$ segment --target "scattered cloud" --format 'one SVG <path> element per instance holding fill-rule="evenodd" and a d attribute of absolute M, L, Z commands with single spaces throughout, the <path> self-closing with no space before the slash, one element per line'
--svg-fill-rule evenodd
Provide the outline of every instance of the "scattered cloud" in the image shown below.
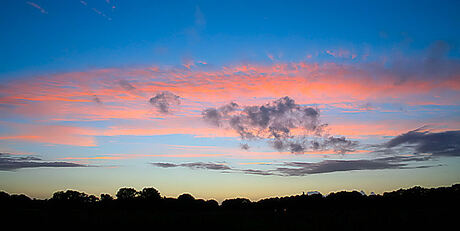
<path fill-rule="evenodd" d="M 287 150 L 293 153 L 303 153 L 309 149 L 320 150 L 325 150 L 332 149 L 341 153 L 345 153 L 349 151 L 353 151 L 357 143 L 346 139 L 345 137 L 338 137 L 328 136 L 324 130 L 327 124 L 322 124 L 319 119 L 320 113 L 319 108 L 296 104 L 294 100 L 287 96 L 259 106 L 241 106 L 236 103 L 232 102 L 217 108 L 209 108 L 202 111 L 202 116 L 204 120 L 215 126 L 231 129 L 238 133 L 241 139 L 245 140 L 264 139 L 268 140 L 272 147 L 280 151 Z M 250 146 L 242 145 L 242 148 L 246 149 Z M 295 131 L 302 134 L 294 134 Z M 313 140 L 309 139 L 312 137 L 316 138 Z"/>
<path fill-rule="evenodd" d="M 168 114 L 170 111 L 172 106 L 176 106 L 180 104 L 180 97 L 168 91 L 166 91 L 157 94 L 149 100 L 150 104 L 152 104 L 158 111 L 159 112 L 163 114 Z"/>
<path fill-rule="evenodd" d="M 315 150 L 326 150 L 331 149 L 338 153 L 344 154 L 348 152 L 353 152 L 358 144 L 358 143 L 359 142 L 350 140 L 345 137 L 338 137 L 330 136 L 320 141 L 322 142 L 314 141 L 312 142 L 314 151 Z"/>
<path fill-rule="evenodd" d="M 241 143 L 243 144 L 240 144 L 241 149 L 245 150 L 249 150 L 250 148 L 251 147 L 247 144 L 245 143 Z"/>
<path fill-rule="evenodd" d="M 93 95 L 92 98 L 93 101 L 98 104 L 102 104 L 102 102 L 100 98 L 96 95 Z"/>
<path fill-rule="evenodd" d="M 124 90 L 128 91 L 132 91 L 136 89 L 132 84 L 125 80 L 119 80 L 118 83 Z"/>

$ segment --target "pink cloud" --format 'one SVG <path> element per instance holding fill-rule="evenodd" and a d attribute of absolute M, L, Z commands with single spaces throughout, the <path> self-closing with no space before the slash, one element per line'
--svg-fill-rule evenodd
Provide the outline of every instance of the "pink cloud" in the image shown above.
<path fill-rule="evenodd" d="M 99 69 L 82 72 L 72 72 L 18 80 L 6 83 L 0 98 L 0 104 L 10 106 L 0 108 L 1 113 L 6 116 L 19 116 L 39 121 L 71 121 L 78 120 L 87 121 L 119 119 L 136 121 L 137 127 L 128 123 L 99 129 L 60 127 L 43 125 L 40 129 L 34 128 L 28 132 L 19 125 L 12 125 L 16 133 L 4 135 L 0 139 L 18 139 L 36 142 L 90 146 L 97 145 L 93 136 L 183 134 L 208 137 L 220 136 L 237 137 L 234 132 L 210 127 L 201 121 L 201 112 L 204 108 L 219 106 L 233 101 L 245 105 L 255 105 L 267 102 L 274 98 L 289 96 L 301 104 L 329 104 L 352 111 L 361 111 L 360 106 L 365 102 L 394 102 L 410 105 L 436 104 L 441 105 L 457 104 L 460 97 L 460 74 L 439 78 L 422 78 L 415 76 L 410 76 L 404 81 L 397 75 L 380 67 L 372 69 L 332 63 L 291 62 L 266 65 L 251 64 L 228 66 L 212 70 L 156 67 Z M 408 127 L 392 130 L 370 124 L 363 124 L 359 126 L 346 126 L 342 120 L 330 125 L 331 130 L 338 134 L 360 136 L 368 134 L 377 135 L 394 135 L 401 131 L 415 128 Z M 167 116 L 157 113 L 149 102 L 150 97 L 161 91 L 169 91 L 181 97 L 181 105 L 175 113 Z M 120 85 L 120 79 L 127 82 L 132 86 L 128 88 Z M 94 100 L 97 95 L 98 103 Z"/>
<path fill-rule="evenodd" d="M 14 104 L 19 107 L 39 102 L 53 102 L 61 104 L 77 104 L 81 106 L 93 103 L 94 94 L 107 104 L 103 107 L 95 108 L 94 104 L 88 113 L 100 115 L 102 119 L 118 109 L 126 111 L 128 104 L 132 111 L 138 109 L 133 118 L 138 118 L 143 113 L 148 113 L 148 108 L 144 104 L 152 92 L 171 91 L 187 100 L 185 107 L 195 107 L 205 104 L 209 105 L 234 100 L 247 102 L 252 98 L 280 97 L 289 95 L 305 103 L 333 103 L 338 101 L 353 102 L 370 99 L 385 100 L 390 101 L 396 97 L 403 102 L 409 103 L 409 96 L 428 94 L 445 90 L 454 92 L 459 90 L 458 79 L 432 80 L 416 79 L 400 83 L 397 77 L 382 73 L 382 78 L 376 80 L 370 72 L 331 63 L 322 64 L 300 63 L 277 64 L 269 66 L 249 65 L 227 67 L 211 72 L 201 71 L 183 72 L 177 69 L 161 70 L 155 68 L 133 69 L 113 69 L 68 73 L 55 76 L 47 79 L 39 78 L 30 82 L 15 82 L 9 85 L 9 94 L 0 98 L 1 103 Z M 131 76 L 136 83 L 136 92 L 123 90 L 112 79 L 126 75 Z M 127 118 L 123 113 L 117 113 L 120 117 Z M 436 98 L 435 101 L 441 102 L 446 99 Z"/>

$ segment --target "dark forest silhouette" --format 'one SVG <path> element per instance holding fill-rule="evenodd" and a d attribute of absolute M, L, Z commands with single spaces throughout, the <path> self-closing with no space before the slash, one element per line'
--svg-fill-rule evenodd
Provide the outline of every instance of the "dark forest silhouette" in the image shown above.
<path fill-rule="evenodd" d="M 98 197 L 73 190 L 55 192 L 50 199 L 32 199 L 25 195 L 11 195 L 0 191 L 1 217 L 6 221 L 14 222 L 28 220 L 29 224 L 42 225 L 71 224 L 112 226 L 123 225 L 134 225 L 154 223 L 155 227 L 170 228 L 189 228 L 194 226 L 207 229 L 212 228 L 228 230 L 305 230 L 351 229 L 355 230 L 393 228 L 401 227 L 412 228 L 438 227 L 455 221 L 459 214 L 460 196 L 460 183 L 449 187 L 429 188 L 415 187 L 383 193 L 383 195 L 368 195 L 355 191 L 344 191 L 331 193 L 326 196 L 318 194 L 268 198 L 253 202 L 245 198 L 226 199 L 219 205 L 217 201 L 198 199 L 189 194 L 183 194 L 176 198 L 162 197 L 159 191 L 151 187 L 138 191 L 133 188 L 122 188 L 117 191 L 116 198 L 108 194 L 102 194 Z"/>

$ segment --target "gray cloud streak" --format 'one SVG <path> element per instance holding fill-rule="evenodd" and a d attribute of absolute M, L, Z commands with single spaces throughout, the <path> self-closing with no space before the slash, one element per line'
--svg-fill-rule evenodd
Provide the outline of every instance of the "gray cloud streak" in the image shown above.
<path fill-rule="evenodd" d="M 413 130 L 395 137 L 383 145 L 384 149 L 379 151 L 386 151 L 401 147 L 405 145 L 412 145 L 413 150 L 418 154 L 430 154 L 434 156 L 460 156 L 460 131 L 447 131 L 435 133 L 426 130 L 422 130 L 425 128 L 418 128 L 420 129 Z"/>
<path fill-rule="evenodd" d="M 365 159 L 357 160 L 326 160 L 319 162 L 315 163 L 301 162 L 295 162 L 285 163 L 286 167 L 277 168 L 274 172 L 282 175 L 291 176 L 299 176 L 315 174 L 337 172 L 345 171 L 364 170 L 373 170 L 394 169 L 415 168 L 409 166 L 408 162 L 429 160 L 429 158 L 419 157 L 389 157 L 387 158 L 381 158 L 369 160 Z M 430 166 L 423 166 L 426 167 L 432 167 Z"/>
<path fill-rule="evenodd" d="M 0 153 L 0 171 L 8 171 L 25 168 L 49 167 L 88 167 L 87 165 L 83 165 L 74 163 L 66 162 L 48 162 L 44 161 L 40 158 L 32 156 L 24 156 L 14 155 L 7 153 Z"/>
<path fill-rule="evenodd" d="M 440 165 L 432 165 L 412 166 L 409 164 L 416 162 L 423 162 L 431 160 L 433 159 L 429 156 L 393 156 L 384 158 L 370 159 L 346 160 L 326 160 L 319 162 L 288 162 L 282 163 L 280 167 L 273 169 L 266 170 L 254 169 L 240 169 L 221 164 L 197 162 L 180 164 L 166 163 L 152 163 L 153 166 L 164 168 L 186 167 L 194 169 L 223 170 L 227 170 L 231 172 L 266 176 L 270 175 L 275 176 L 301 176 L 326 173 L 363 170 L 373 170 L 396 169 L 404 169 L 425 168 L 434 167 Z"/>
<path fill-rule="evenodd" d="M 177 164 L 169 163 L 150 163 L 153 165 L 157 167 L 166 168 L 182 167 L 186 167 L 194 169 L 200 169 L 219 170 L 230 170 L 232 169 L 228 166 L 224 164 L 212 163 L 197 162 L 194 162 L 190 163 Z"/>

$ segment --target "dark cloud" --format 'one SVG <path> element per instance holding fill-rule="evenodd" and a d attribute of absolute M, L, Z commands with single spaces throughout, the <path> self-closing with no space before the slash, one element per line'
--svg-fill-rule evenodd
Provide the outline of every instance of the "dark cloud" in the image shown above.
<path fill-rule="evenodd" d="M 207 108 L 209 109 L 205 109 L 202 113 L 203 118 L 208 122 L 216 126 L 221 126 L 221 115 L 219 111 L 217 109 L 213 108 Z"/>
<path fill-rule="evenodd" d="M 344 154 L 345 153 L 354 151 L 356 146 L 358 145 L 358 141 L 352 141 L 345 138 L 347 137 L 336 137 L 330 136 L 325 139 L 322 140 L 322 142 L 312 142 L 312 148 L 315 150 L 320 149 L 331 149 L 338 153 Z"/>
<path fill-rule="evenodd" d="M 420 154 L 430 154 L 434 156 L 460 156 L 460 131 L 447 131 L 435 133 L 420 128 L 400 135 L 395 137 L 383 145 L 384 149 L 382 150 L 391 149 L 405 147 L 413 148 L 414 152 Z"/>
<path fill-rule="evenodd" d="M 326 173 L 341 171 L 364 170 L 386 169 L 390 169 L 399 168 L 405 166 L 405 164 L 397 163 L 393 163 L 384 161 L 368 160 L 326 160 L 316 163 L 296 162 L 289 163 L 286 165 L 290 167 L 281 167 L 276 169 L 276 173 L 277 172 L 283 175 L 292 176 L 300 176 L 313 174 Z"/>
<path fill-rule="evenodd" d="M 79 164 L 67 162 L 50 162 L 42 161 L 42 159 L 34 156 L 25 156 L 15 155 L 7 153 L 0 153 L 0 171 L 4 171 L 13 170 L 24 168 L 50 167 L 86 167 L 88 166 Z"/>
<path fill-rule="evenodd" d="M 184 163 L 180 164 L 166 163 L 150 163 L 153 165 L 157 167 L 166 168 L 183 167 L 187 167 L 193 169 L 198 169 L 217 170 L 228 170 L 231 172 L 241 172 L 249 174 L 264 175 L 274 175 L 274 174 L 268 171 L 252 169 L 236 169 L 224 164 L 208 163 L 198 162 L 195 162 L 191 163 Z"/>
<path fill-rule="evenodd" d="M 257 175 L 278 175 L 280 174 L 276 174 L 270 171 L 259 170 L 255 169 L 245 169 L 240 171 L 244 172 L 242 173 Z"/>
<path fill-rule="evenodd" d="M 357 143 L 345 139 L 345 137 L 337 138 L 325 135 L 325 129 L 327 125 L 320 122 L 320 112 L 317 107 L 303 106 L 296 104 L 294 100 L 289 97 L 284 97 L 260 106 L 241 106 L 233 102 L 218 108 L 211 108 L 205 109 L 202 113 L 203 119 L 214 126 L 235 130 L 243 140 L 262 139 L 267 139 L 272 147 L 280 151 L 287 150 L 293 153 L 303 153 L 314 146 L 314 150 L 323 149 L 332 149 L 340 153 L 344 153 L 352 150 Z M 302 132 L 302 134 L 292 134 L 294 130 Z M 308 139 L 315 136 L 315 142 Z"/>
<path fill-rule="evenodd" d="M 166 91 L 165 91 L 155 95 L 154 97 L 150 98 L 149 102 L 161 113 L 166 114 L 170 112 L 171 105 L 172 106 L 181 104 L 180 103 L 180 97 L 170 92 Z"/>
<path fill-rule="evenodd" d="M 180 167 L 186 167 L 194 169 L 223 170 L 228 170 L 232 172 L 257 175 L 292 176 L 303 176 L 307 175 L 346 171 L 367 170 L 400 169 L 405 169 L 428 168 L 440 165 L 411 165 L 412 163 L 421 162 L 432 160 L 431 156 L 391 156 L 382 158 L 372 159 L 344 160 L 326 160 L 319 162 L 286 162 L 281 164 L 281 166 L 274 169 L 263 170 L 257 169 L 243 169 L 233 168 L 224 164 L 206 163 L 199 162 L 178 164 L 166 163 L 152 163 L 154 166 L 163 168 Z"/>
<path fill-rule="evenodd" d="M 202 115 L 204 120 L 212 124 L 213 125 L 220 127 L 224 121 L 228 121 L 229 117 L 231 116 L 230 114 L 238 110 L 239 109 L 239 105 L 233 102 L 232 102 L 228 104 L 216 109 L 217 108 L 210 108 L 203 110 Z"/>
<path fill-rule="evenodd" d="M 93 95 L 92 97 L 92 101 L 93 101 L 98 104 L 102 104 L 102 102 L 98 96 L 97 95 Z"/>
<path fill-rule="evenodd" d="M 375 107 L 370 103 L 368 102 L 362 105 L 360 105 L 360 109 L 361 108 L 367 111 L 375 110 Z"/>
<path fill-rule="evenodd" d="M 132 91 L 136 89 L 134 86 L 127 81 L 125 80 L 119 80 L 118 83 L 121 87 L 127 91 Z"/>
<path fill-rule="evenodd" d="M 401 169 L 418 168 L 424 168 L 435 167 L 431 165 L 417 166 L 410 166 L 408 163 L 431 160 L 431 157 L 405 156 L 393 156 L 391 157 L 372 159 L 350 160 L 325 160 L 317 163 L 305 162 L 292 162 L 284 163 L 284 166 L 271 170 L 266 171 L 256 170 L 244 170 L 244 172 L 249 174 L 266 175 L 296 176 L 302 176 L 306 175 L 326 173 L 346 171 L 363 170 Z"/>
<path fill-rule="evenodd" d="M 219 170 L 230 170 L 232 169 L 228 166 L 224 164 L 213 163 L 195 162 L 194 162 L 192 163 L 175 164 L 171 163 L 152 163 L 152 165 L 163 168 L 182 167 L 186 167 L 196 169 L 200 169 Z"/>
<path fill-rule="evenodd" d="M 152 163 L 152 165 L 163 168 L 167 168 L 178 167 L 180 166 L 175 164 L 169 163 Z"/>
<path fill-rule="evenodd" d="M 217 170 L 228 170 L 232 169 L 228 166 L 224 164 L 208 163 L 197 162 L 195 163 L 190 163 L 182 164 L 181 166 L 185 167 L 194 168 L 204 169 Z"/>
<path fill-rule="evenodd" d="M 242 144 L 240 144 L 241 149 L 245 150 L 249 150 L 250 148 L 250 146 L 248 144 L 244 143 Z"/>

